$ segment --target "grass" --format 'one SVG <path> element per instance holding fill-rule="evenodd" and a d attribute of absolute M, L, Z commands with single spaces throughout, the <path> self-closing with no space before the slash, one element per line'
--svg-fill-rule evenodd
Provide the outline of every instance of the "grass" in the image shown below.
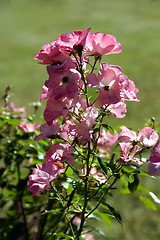
<path fill-rule="evenodd" d="M 123 51 L 121 54 L 104 57 L 102 61 L 107 61 L 116 65 L 120 65 L 127 76 L 134 81 L 139 90 L 138 97 L 142 100 L 138 103 L 127 103 L 128 112 L 126 119 L 118 120 L 109 119 L 110 123 L 114 125 L 126 125 L 135 129 L 144 127 L 145 120 L 153 116 L 159 121 L 160 119 L 160 100 L 159 96 L 160 82 L 160 76 L 159 72 L 160 64 L 160 46 L 159 41 L 160 37 L 160 33 L 159 29 L 160 25 L 160 0 L 107 0 L 98 1 L 94 0 L 11 0 L 0 0 L 0 50 L 1 56 L 0 63 L 0 96 L 2 96 L 7 85 L 12 85 L 12 97 L 17 107 L 26 106 L 30 110 L 29 103 L 35 101 L 39 100 L 43 83 L 48 77 L 44 66 L 37 65 L 33 57 L 41 48 L 44 44 L 49 43 L 65 32 L 71 32 L 78 29 L 84 29 L 91 26 L 94 32 L 100 32 L 109 33 L 115 36 L 122 45 Z M 160 238 L 160 230 L 157 228 L 160 221 L 158 217 L 160 212 L 153 212 L 142 207 L 135 196 L 125 197 L 120 201 L 118 195 L 114 204 L 121 210 L 124 217 L 125 231 L 121 230 L 117 223 L 113 224 L 107 235 L 109 240 L 122 239 L 130 240 L 137 239 L 143 239 L 147 240 Z M 151 191 L 154 187 L 156 194 L 160 197 L 158 189 L 153 181 L 149 181 Z"/>
<path fill-rule="evenodd" d="M 159 106 L 160 102 L 159 93 L 160 82 L 159 69 L 159 61 L 160 47 L 159 42 L 160 34 L 159 30 L 160 22 L 159 9 L 160 11 L 160 1 L 142 0 L 137 0 L 133 1 L 125 0 L 120 1 L 116 0 L 103 0 L 99 1 L 91 0 L 87 0 L 87 6 L 85 5 L 86 0 L 38 0 L 7 0 L 9 1 L 1 0 L 0 5 L 0 19 L 1 23 L 0 30 L 0 49 L 1 55 L 0 74 L 1 78 L 0 83 L 0 95 L 2 95 L 5 88 L 9 83 L 12 86 L 13 98 L 17 106 L 26 105 L 30 102 L 38 100 L 41 93 L 41 88 L 44 82 L 47 78 L 45 67 L 37 65 L 33 57 L 41 48 L 44 44 L 49 43 L 55 39 L 64 32 L 70 32 L 77 29 L 84 29 L 91 26 L 93 31 L 98 31 L 113 34 L 122 45 L 123 51 L 121 54 L 104 57 L 102 61 L 107 61 L 113 64 L 120 65 L 128 77 L 135 81 L 136 85 L 140 90 L 138 95 L 141 101 L 138 103 L 128 103 L 128 114 L 126 118 L 121 121 L 115 121 L 115 124 L 126 124 L 131 127 L 143 127 L 145 120 L 152 116 L 159 118 Z"/>

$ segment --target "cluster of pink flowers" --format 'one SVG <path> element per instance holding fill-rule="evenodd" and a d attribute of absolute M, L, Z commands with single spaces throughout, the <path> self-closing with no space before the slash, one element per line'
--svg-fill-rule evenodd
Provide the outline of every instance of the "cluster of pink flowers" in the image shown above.
<path fill-rule="evenodd" d="M 122 131 L 119 135 L 118 140 L 120 141 L 120 145 L 122 150 L 122 153 L 120 157 L 121 164 L 125 163 L 123 162 L 133 161 L 139 164 L 140 165 L 144 163 L 137 158 L 134 158 L 134 156 L 137 152 L 141 150 L 141 147 L 137 145 L 138 141 L 142 146 L 149 147 L 150 147 L 156 144 L 158 140 L 158 135 L 152 128 L 148 127 L 143 128 L 138 134 L 138 136 L 137 137 L 136 132 L 130 130 L 126 127 L 124 126 L 122 126 L 120 127 Z"/>
<path fill-rule="evenodd" d="M 34 195 L 38 195 L 41 189 L 49 189 L 49 182 L 56 178 L 64 171 L 64 162 L 72 166 L 75 161 L 73 155 L 73 151 L 80 147 L 86 147 L 88 142 L 95 143 L 95 139 L 97 139 L 96 145 L 101 156 L 107 156 L 110 150 L 110 146 L 119 140 L 122 151 L 120 158 L 121 164 L 130 161 L 134 161 L 141 165 L 141 160 L 133 157 L 142 148 L 136 144 L 139 143 L 146 147 L 153 146 L 158 141 L 158 135 L 150 128 L 145 128 L 141 130 L 137 137 L 135 132 L 131 131 L 125 127 L 121 127 L 122 131 L 118 137 L 117 133 L 113 136 L 104 130 L 95 135 L 94 128 L 98 121 L 102 112 L 106 114 L 110 114 L 117 118 L 121 118 L 125 117 L 126 109 L 125 101 L 139 101 L 136 95 L 138 91 L 133 81 L 129 79 L 122 71 L 121 67 L 102 62 L 99 69 L 98 74 L 94 73 L 96 63 L 101 60 L 103 55 L 116 54 L 121 52 L 121 45 L 114 36 L 107 34 L 90 32 L 90 28 L 76 31 L 70 33 L 65 33 L 58 37 L 56 41 L 47 44 L 33 57 L 37 60 L 40 60 L 39 64 L 47 65 L 48 80 L 46 80 L 42 89 L 43 91 L 40 100 L 47 99 L 47 103 L 44 113 L 44 118 L 46 122 L 40 128 L 41 134 L 35 137 L 35 141 L 49 138 L 51 143 L 52 148 L 46 153 L 45 162 L 42 166 L 38 165 L 29 179 L 28 184 L 29 188 Z M 89 88 L 96 88 L 98 93 L 91 102 L 87 95 Z M 94 168 L 89 174 L 97 179 L 98 175 Z M 94 57 L 94 64 L 92 65 L 89 57 Z M 51 140 L 57 138 L 61 140 L 57 143 Z M 86 69 L 91 65 L 91 69 Z"/>

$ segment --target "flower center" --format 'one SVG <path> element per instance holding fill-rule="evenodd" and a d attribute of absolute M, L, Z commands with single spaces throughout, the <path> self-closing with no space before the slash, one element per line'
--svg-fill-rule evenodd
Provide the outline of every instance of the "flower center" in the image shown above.
<path fill-rule="evenodd" d="M 69 82 L 69 78 L 67 76 L 62 78 L 62 82 L 65 83 Z"/>
<path fill-rule="evenodd" d="M 105 91 L 109 91 L 110 87 L 108 86 L 104 86 L 104 89 Z"/>

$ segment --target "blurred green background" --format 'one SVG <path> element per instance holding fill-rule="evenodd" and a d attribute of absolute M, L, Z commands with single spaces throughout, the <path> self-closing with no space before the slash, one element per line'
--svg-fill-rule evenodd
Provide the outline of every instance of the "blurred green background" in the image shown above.
<path fill-rule="evenodd" d="M 125 124 L 130 127 L 135 129 L 144 127 L 145 120 L 153 116 L 159 121 L 160 119 L 160 99 L 159 95 L 160 89 L 160 0 L 74 0 L 0 0 L 0 97 L 3 96 L 5 88 L 10 84 L 12 88 L 12 99 L 15 103 L 17 107 L 27 106 L 27 110 L 31 111 L 29 103 L 39 100 L 42 86 L 47 77 L 45 66 L 38 65 L 33 59 L 34 55 L 41 49 L 43 45 L 57 39 L 58 36 L 65 32 L 70 32 L 80 29 L 85 29 L 91 26 L 93 31 L 113 34 L 122 45 L 123 52 L 118 55 L 105 56 L 102 60 L 122 67 L 124 73 L 135 82 L 136 86 L 139 90 L 138 97 L 142 100 L 138 103 L 134 102 L 127 102 L 128 113 L 125 119 L 118 120 L 114 120 L 114 124 L 119 125 Z M 160 206 L 158 211 L 146 210 L 144 206 L 138 201 L 136 196 L 118 196 L 115 199 L 113 204 L 121 211 L 124 222 L 124 232 L 117 223 L 113 223 L 110 230 L 103 229 L 107 234 L 106 240 L 119 240 L 160 239 Z M 159 185 L 160 181 L 151 180 L 143 182 L 160 197 Z"/>

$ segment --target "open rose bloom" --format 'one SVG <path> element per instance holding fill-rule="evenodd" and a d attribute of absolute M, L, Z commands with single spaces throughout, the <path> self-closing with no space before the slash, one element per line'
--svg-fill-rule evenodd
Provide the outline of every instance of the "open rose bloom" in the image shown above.
<path fill-rule="evenodd" d="M 98 32 L 97 33 L 89 32 L 88 37 L 87 35 L 85 50 L 86 48 L 86 53 L 89 55 L 93 55 L 98 56 L 100 57 L 104 55 L 120 53 L 122 51 L 121 48 L 121 44 L 118 42 L 117 41 L 115 37 L 109 34 L 106 34 Z"/>
<path fill-rule="evenodd" d="M 32 191 L 32 194 L 36 196 L 39 196 L 40 192 L 40 190 L 44 190 L 44 189 L 48 190 L 50 186 L 50 181 L 51 181 L 59 176 L 60 173 L 64 172 L 64 168 L 62 167 L 58 164 L 52 164 L 46 161 L 46 162 L 41 165 L 39 164 L 36 165 L 37 169 L 36 167 L 33 171 L 33 174 L 29 176 L 28 186 L 30 191 Z"/>

